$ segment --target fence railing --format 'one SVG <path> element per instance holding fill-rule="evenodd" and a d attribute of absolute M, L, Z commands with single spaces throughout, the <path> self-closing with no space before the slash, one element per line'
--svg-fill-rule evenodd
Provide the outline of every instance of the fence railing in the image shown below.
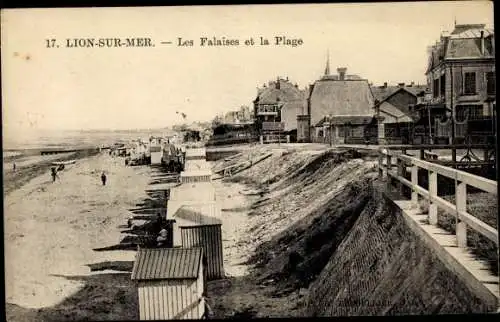
<path fill-rule="evenodd" d="M 467 187 L 472 187 L 492 194 L 497 195 L 497 182 L 472 174 L 398 153 L 390 150 L 379 150 L 379 177 L 387 179 L 387 183 L 389 190 L 391 187 L 391 178 L 395 179 L 401 194 L 405 186 L 411 189 L 411 205 L 417 208 L 419 199 L 421 197 L 429 201 L 428 219 L 430 224 L 437 225 L 438 221 L 438 208 L 454 216 L 457 220 L 456 230 L 457 246 L 463 248 L 467 247 L 467 229 L 469 228 L 477 232 L 495 243 L 497 247 L 499 243 L 498 238 L 498 230 L 494 228 L 467 212 Z M 455 194 L 455 205 L 438 196 L 438 175 L 453 179 L 457 182 Z M 428 191 L 418 184 L 418 175 L 420 168 L 428 171 Z M 407 180 L 404 176 L 407 167 L 411 167 L 411 180 Z M 396 171 L 392 169 L 394 165 L 396 166 Z M 393 158 L 397 163 L 393 164 Z M 384 165 L 384 158 L 386 161 Z"/>

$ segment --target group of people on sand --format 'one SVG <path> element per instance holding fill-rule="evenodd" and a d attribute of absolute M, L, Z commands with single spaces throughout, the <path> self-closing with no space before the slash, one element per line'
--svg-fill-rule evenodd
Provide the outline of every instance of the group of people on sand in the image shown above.
<path fill-rule="evenodd" d="M 58 174 L 57 176 L 58 169 L 55 167 L 51 167 L 51 172 L 52 182 L 55 182 L 57 178 L 58 180 L 59 178 Z M 101 178 L 102 185 L 105 186 L 107 181 L 107 177 L 104 171 L 102 171 Z M 15 164 L 14 166 L 14 172 L 15 170 Z"/>

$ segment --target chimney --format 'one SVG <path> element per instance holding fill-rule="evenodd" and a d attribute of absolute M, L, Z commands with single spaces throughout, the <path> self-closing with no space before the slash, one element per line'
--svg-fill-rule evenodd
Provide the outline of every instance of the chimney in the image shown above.
<path fill-rule="evenodd" d="M 276 89 L 280 89 L 280 79 L 278 75 L 276 82 L 276 86 L 275 87 Z"/>
<path fill-rule="evenodd" d="M 388 83 L 386 82 L 385 81 L 383 87 L 386 88 L 387 88 Z"/>
<path fill-rule="evenodd" d="M 484 35 L 484 30 L 481 30 L 480 35 L 480 40 L 481 50 L 481 54 L 484 55 L 485 53 Z"/>
<path fill-rule="evenodd" d="M 343 67 L 339 67 L 338 69 L 337 67 L 337 71 L 339 76 L 339 80 L 345 80 L 345 77 L 347 68 Z"/>

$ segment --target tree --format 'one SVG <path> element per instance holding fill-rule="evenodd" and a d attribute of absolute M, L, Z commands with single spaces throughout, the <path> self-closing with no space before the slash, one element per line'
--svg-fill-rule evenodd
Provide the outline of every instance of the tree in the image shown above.
<path fill-rule="evenodd" d="M 212 128 L 214 128 L 222 124 L 223 124 L 223 122 L 224 118 L 220 115 L 216 115 L 214 119 L 212 121 Z"/>

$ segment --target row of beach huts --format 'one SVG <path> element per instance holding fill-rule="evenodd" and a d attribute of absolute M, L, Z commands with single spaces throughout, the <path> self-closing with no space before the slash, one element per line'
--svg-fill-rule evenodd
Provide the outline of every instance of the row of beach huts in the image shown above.
<path fill-rule="evenodd" d="M 139 315 L 140 320 L 160 320 L 201 319 L 206 318 L 207 309 L 206 296 L 208 281 L 225 278 L 221 229 L 222 223 L 219 218 L 220 210 L 217 205 L 215 189 L 212 183 L 212 171 L 210 165 L 206 160 L 206 153 L 205 148 L 185 148 L 185 162 L 184 171 L 180 171 L 179 182 L 174 186 L 154 188 L 158 191 L 165 189 L 166 219 L 170 242 L 166 246 L 151 248 L 138 248 L 131 276 L 136 285 L 138 293 Z"/>

